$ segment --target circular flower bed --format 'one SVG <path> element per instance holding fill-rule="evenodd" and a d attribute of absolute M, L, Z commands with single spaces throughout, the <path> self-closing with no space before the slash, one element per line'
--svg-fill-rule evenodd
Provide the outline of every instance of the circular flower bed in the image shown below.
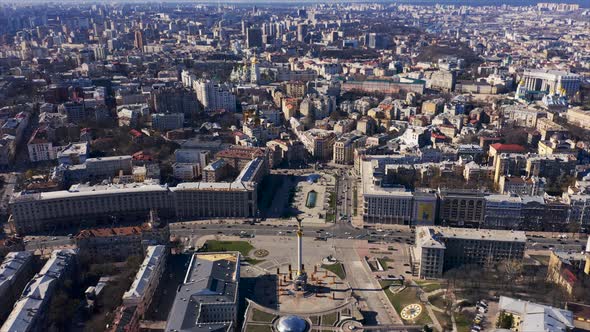
<path fill-rule="evenodd" d="M 403 308 L 400 314 L 401 318 L 405 320 L 414 320 L 421 314 L 422 310 L 422 306 L 419 304 L 411 304 Z"/>
<path fill-rule="evenodd" d="M 260 258 L 268 256 L 269 252 L 268 250 L 264 249 L 258 249 L 254 251 L 254 256 Z"/>

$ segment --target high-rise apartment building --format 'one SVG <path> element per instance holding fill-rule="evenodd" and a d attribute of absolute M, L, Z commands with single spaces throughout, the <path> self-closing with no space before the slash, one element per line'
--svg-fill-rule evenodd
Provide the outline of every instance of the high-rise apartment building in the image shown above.
<path fill-rule="evenodd" d="M 262 39 L 262 30 L 259 28 L 249 28 L 247 29 L 246 40 L 246 47 L 249 48 L 260 48 L 263 46 Z"/>
<path fill-rule="evenodd" d="M 142 31 L 138 29 L 134 33 L 134 47 L 139 50 L 142 51 L 143 51 L 143 49 L 145 42 L 144 36 Z"/>
<path fill-rule="evenodd" d="M 297 25 L 297 41 L 301 43 L 305 43 L 305 39 L 308 33 L 308 28 L 307 24 L 302 23 Z"/>
<path fill-rule="evenodd" d="M 236 97 L 231 91 L 230 85 L 222 84 L 207 80 L 205 81 L 197 81 L 192 84 L 197 94 L 197 98 L 203 106 L 204 110 L 208 112 L 222 109 L 227 111 L 234 112 L 236 111 Z"/>

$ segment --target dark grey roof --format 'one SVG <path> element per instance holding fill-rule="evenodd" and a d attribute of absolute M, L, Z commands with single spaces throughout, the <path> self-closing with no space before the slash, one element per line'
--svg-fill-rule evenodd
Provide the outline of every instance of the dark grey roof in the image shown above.
<path fill-rule="evenodd" d="M 236 322 L 230 320 L 226 321 L 212 321 L 207 318 L 207 311 L 210 306 L 237 306 L 237 301 L 239 274 L 239 252 L 229 253 L 195 253 L 191 260 L 183 283 L 178 289 L 166 326 L 166 331 L 189 331 L 193 332 L 204 331 L 228 331 Z"/>

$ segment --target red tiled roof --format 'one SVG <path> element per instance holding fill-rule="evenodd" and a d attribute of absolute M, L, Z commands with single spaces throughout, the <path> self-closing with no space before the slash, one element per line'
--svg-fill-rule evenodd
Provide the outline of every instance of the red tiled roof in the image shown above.
<path fill-rule="evenodd" d="M 495 149 L 496 151 L 501 152 L 523 152 L 526 150 L 523 146 L 516 144 L 509 144 L 495 143 L 490 145 L 490 147 Z"/>
<path fill-rule="evenodd" d="M 129 133 L 133 136 L 137 138 L 142 136 L 143 134 L 135 129 L 131 129 Z"/>
<path fill-rule="evenodd" d="M 153 159 L 151 155 L 142 151 L 138 151 L 132 155 L 132 158 L 135 160 L 145 160 L 143 161 L 150 160 L 150 161 Z"/>
<path fill-rule="evenodd" d="M 138 235 L 142 233 L 147 228 L 143 226 L 130 226 L 128 227 L 106 228 L 92 229 L 88 229 L 80 231 L 76 236 L 76 239 L 79 239 L 93 237 L 102 237 L 125 236 Z"/>
<path fill-rule="evenodd" d="M 260 157 L 264 156 L 264 150 L 259 148 L 249 147 L 243 147 L 233 146 L 229 148 L 221 151 L 216 154 L 216 158 L 227 158 L 248 159 L 252 159 L 256 157 Z"/>
<path fill-rule="evenodd" d="M 562 275 L 565 280 L 571 285 L 573 285 L 578 279 L 575 274 L 571 272 L 568 268 L 563 268 L 562 271 Z"/>

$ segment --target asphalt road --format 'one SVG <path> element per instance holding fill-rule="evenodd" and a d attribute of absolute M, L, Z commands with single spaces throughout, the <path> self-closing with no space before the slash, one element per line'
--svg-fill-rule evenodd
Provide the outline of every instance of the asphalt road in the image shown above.
<path fill-rule="evenodd" d="M 364 239 L 372 242 L 399 243 L 410 245 L 414 245 L 414 234 L 408 227 L 398 227 L 392 230 L 388 229 L 381 230 L 359 229 L 353 227 L 344 220 L 332 225 L 308 225 L 304 227 L 304 236 L 311 237 L 346 239 Z M 194 223 L 171 223 L 171 235 L 183 237 L 189 236 L 222 235 L 238 235 L 242 234 L 261 235 L 294 236 L 296 228 L 294 224 L 284 225 L 270 224 L 207 224 L 192 222 Z M 529 237 L 526 248 L 530 250 L 548 250 L 552 249 L 576 251 L 581 251 L 585 246 L 586 240 L 552 238 L 545 234 L 545 237 Z M 73 244 L 73 240 L 66 236 L 25 236 L 26 250 L 33 250 L 63 246 Z"/>

